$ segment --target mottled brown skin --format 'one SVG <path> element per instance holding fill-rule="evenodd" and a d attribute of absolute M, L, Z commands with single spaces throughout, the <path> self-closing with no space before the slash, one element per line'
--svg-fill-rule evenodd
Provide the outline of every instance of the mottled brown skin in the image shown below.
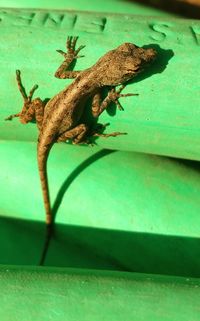
<path fill-rule="evenodd" d="M 88 98 L 92 96 L 92 110 L 94 117 L 98 117 L 108 106 L 111 102 L 115 102 L 121 110 L 121 106 L 117 98 L 133 95 L 134 94 L 120 94 L 126 82 L 131 79 L 144 69 L 144 67 L 155 59 L 157 52 L 153 49 L 143 49 L 131 43 L 124 43 L 115 49 L 108 52 L 103 56 L 91 67 L 83 71 L 71 71 L 67 70 L 70 65 L 73 61 L 81 56 L 77 55 L 84 46 L 75 49 L 78 37 L 68 37 L 67 42 L 67 53 L 57 50 L 65 57 L 64 61 L 54 75 L 58 78 L 75 78 L 72 84 L 56 95 L 45 104 L 40 98 L 32 99 L 33 93 L 37 88 L 37 84 L 33 87 L 28 96 L 21 82 L 20 71 L 16 70 L 17 83 L 24 100 L 24 105 L 21 112 L 17 114 L 9 116 L 6 120 L 10 120 L 14 117 L 18 117 L 23 124 L 27 123 L 35 118 L 39 131 L 39 135 L 37 152 L 38 164 L 46 215 L 46 222 L 49 227 L 52 223 L 52 219 L 47 176 L 47 160 L 50 149 L 55 142 L 62 142 L 71 139 L 74 144 L 82 143 L 87 136 L 89 129 L 86 124 L 80 122 L 80 120 L 85 110 L 85 103 Z M 106 86 L 112 87 L 108 93 L 107 97 L 101 102 L 101 89 Z M 93 133 L 97 136 L 116 136 L 123 133 L 116 132 L 109 134 L 105 134 Z M 122 85 L 117 92 L 113 86 Z"/>

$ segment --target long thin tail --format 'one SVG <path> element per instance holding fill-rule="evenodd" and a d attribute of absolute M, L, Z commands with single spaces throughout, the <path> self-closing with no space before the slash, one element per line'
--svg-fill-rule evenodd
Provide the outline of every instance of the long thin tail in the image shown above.
<path fill-rule="evenodd" d="M 47 225 L 51 225 L 52 223 L 52 215 L 50 201 L 49 190 L 47 172 L 47 160 L 49 152 L 51 148 L 52 147 L 42 146 L 44 145 L 41 146 L 39 142 L 38 145 L 38 150 L 37 154 L 38 160 L 38 164 L 39 174 L 40 178 L 44 204 L 46 217 L 46 223 Z"/>
<path fill-rule="evenodd" d="M 43 266 L 44 262 L 49 245 L 53 230 L 53 219 L 51 209 L 50 199 L 48 182 L 47 169 L 47 160 L 49 152 L 50 152 L 51 146 L 46 146 L 40 143 L 38 143 L 38 152 L 37 150 L 38 164 L 39 174 L 40 178 L 44 204 L 46 217 L 46 236 L 42 253 L 39 264 Z"/>

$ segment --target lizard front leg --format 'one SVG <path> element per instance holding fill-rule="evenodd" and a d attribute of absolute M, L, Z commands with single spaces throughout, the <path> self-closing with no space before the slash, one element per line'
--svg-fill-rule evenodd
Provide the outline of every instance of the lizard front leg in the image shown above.
<path fill-rule="evenodd" d="M 33 95 L 35 91 L 38 87 L 38 85 L 34 85 L 32 89 L 30 91 L 28 96 L 25 90 L 25 89 L 22 84 L 21 78 L 21 74 L 19 70 L 16 70 L 16 78 L 19 90 L 23 98 L 24 102 L 23 108 L 22 109 L 19 113 L 11 115 L 5 119 L 7 120 L 11 120 L 15 117 L 19 117 L 21 123 L 25 124 L 29 122 L 35 118 L 39 131 L 42 125 L 44 110 L 45 103 L 39 98 L 32 100 Z"/>
<path fill-rule="evenodd" d="M 121 91 L 124 89 L 125 85 L 123 85 L 117 90 L 117 92 L 115 88 L 113 88 L 109 91 L 107 95 L 103 100 L 102 102 L 101 97 L 101 93 L 99 90 L 94 96 L 92 102 L 92 112 L 94 117 L 99 117 L 100 114 L 108 107 L 111 102 L 114 102 L 120 110 L 123 110 L 123 108 L 118 100 L 120 97 L 134 96 L 139 94 L 134 94 L 130 93 L 126 94 L 121 94 Z M 102 125 L 99 131 L 98 129 L 93 131 L 92 136 L 106 137 L 115 137 L 119 135 L 125 135 L 128 133 L 122 132 L 114 132 L 107 134 L 100 132 L 106 128 L 106 125 Z"/>
<path fill-rule="evenodd" d="M 92 105 L 92 112 L 94 117 L 99 117 L 99 116 L 110 104 L 110 103 L 114 102 L 117 106 L 119 110 L 123 110 L 123 108 L 120 103 L 118 99 L 122 97 L 135 96 L 139 95 L 137 94 L 130 93 L 126 94 L 121 94 L 121 92 L 125 87 L 125 85 L 123 85 L 116 91 L 115 87 L 110 90 L 109 91 L 107 95 L 103 101 L 101 101 L 101 93 L 100 91 L 95 94 L 93 98 Z"/>
<path fill-rule="evenodd" d="M 56 51 L 63 55 L 65 59 L 63 63 L 60 66 L 55 73 L 55 77 L 62 79 L 70 78 L 76 78 L 80 72 L 81 71 L 73 71 L 67 70 L 74 60 L 84 56 L 77 55 L 79 54 L 79 52 L 86 46 L 79 46 L 78 49 L 75 49 L 77 40 L 78 40 L 78 37 L 71 37 L 71 36 L 67 38 L 66 46 L 67 50 L 66 54 L 65 52 L 61 50 L 58 50 Z"/>

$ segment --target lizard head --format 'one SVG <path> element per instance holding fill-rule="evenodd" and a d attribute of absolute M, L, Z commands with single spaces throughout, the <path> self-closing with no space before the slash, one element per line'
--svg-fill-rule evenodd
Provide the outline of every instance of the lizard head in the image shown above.
<path fill-rule="evenodd" d="M 115 49 L 110 51 L 106 54 L 98 61 L 99 67 L 101 66 L 100 75 L 102 75 L 101 82 L 103 86 L 107 85 L 110 86 L 115 85 L 119 85 L 126 82 L 131 79 L 143 70 L 145 66 L 152 62 L 155 58 L 157 53 L 153 48 L 144 49 L 135 45 L 131 43 L 124 43 Z"/>

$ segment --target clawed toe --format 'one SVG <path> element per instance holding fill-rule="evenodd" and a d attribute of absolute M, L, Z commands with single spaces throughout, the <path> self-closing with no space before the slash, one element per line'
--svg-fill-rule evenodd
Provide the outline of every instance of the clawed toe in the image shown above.
<path fill-rule="evenodd" d="M 123 85 L 117 90 L 114 88 L 111 89 L 109 93 L 109 96 L 110 100 L 114 102 L 117 106 L 119 110 L 124 110 L 124 109 L 120 103 L 118 99 L 124 97 L 134 96 L 138 96 L 140 94 L 136 93 L 133 93 L 121 94 L 121 92 L 125 87 L 125 85 Z"/>
<path fill-rule="evenodd" d="M 21 113 L 16 113 L 18 114 L 13 114 L 9 116 L 6 118 L 5 117 L 6 122 L 8 119 L 9 121 L 16 117 L 19 117 Z"/>
<path fill-rule="evenodd" d="M 78 36 L 74 37 L 70 36 L 68 36 L 66 44 L 67 53 L 62 50 L 55 50 L 59 53 L 64 56 L 65 60 L 67 60 L 70 56 L 73 59 L 77 59 L 85 56 L 83 55 L 78 55 L 79 52 L 84 48 L 85 48 L 85 45 L 82 45 L 75 49 L 78 38 Z"/>
<path fill-rule="evenodd" d="M 75 49 L 76 43 L 78 39 L 78 36 L 74 37 L 72 36 L 68 36 L 67 40 L 66 45 L 67 50 L 70 51 L 72 50 L 73 52 Z"/>

